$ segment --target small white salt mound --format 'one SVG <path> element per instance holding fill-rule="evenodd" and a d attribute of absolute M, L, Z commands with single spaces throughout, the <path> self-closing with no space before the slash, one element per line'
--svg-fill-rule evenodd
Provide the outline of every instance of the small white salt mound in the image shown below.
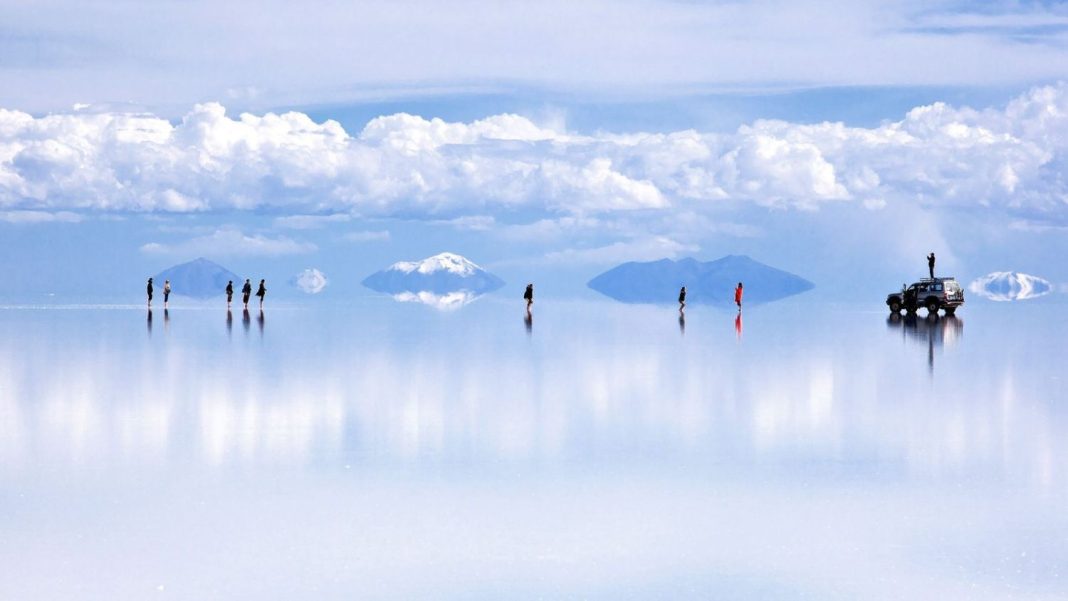
<path fill-rule="evenodd" d="M 1017 272 L 993 272 L 974 280 L 969 285 L 969 291 L 991 300 L 1002 302 L 1017 301 L 1033 299 L 1049 294 L 1053 288 L 1050 282 L 1040 277 Z"/>

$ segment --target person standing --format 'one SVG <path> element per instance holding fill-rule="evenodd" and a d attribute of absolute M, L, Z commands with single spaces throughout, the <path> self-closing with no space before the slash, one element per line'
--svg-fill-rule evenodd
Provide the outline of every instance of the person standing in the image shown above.
<path fill-rule="evenodd" d="M 684 310 L 685 305 L 686 295 L 686 287 L 682 286 L 680 290 L 679 297 L 678 296 L 679 308 L 680 312 Z"/>
<path fill-rule="evenodd" d="M 149 277 L 147 283 L 147 289 L 146 287 L 148 307 L 151 307 L 151 303 L 153 298 L 153 278 Z"/>
<path fill-rule="evenodd" d="M 936 258 L 935 259 L 935 255 L 932 251 L 927 257 L 927 259 L 929 270 L 930 279 L 934 279 L 934 270 Z"/>
<path fill-rule="evenodd" d="M 261 279 L 256 295 L 259 297 L 260 308 L 262 314 L 262 309 L 265 296 L 266 295 L 265 280 Z"/>
<path fill-rule="evenodd" d="M 165 310 L 167 309 L 169 298 L 171 291 L 171 286 L 169 280 L 165 280 L 164 293 L 164 306 Z"/>
<path fill-rule="evenodd" d="M 742 307 L 743 290 L 743 286 L 742 282 L 739 282 L 735 290 L 734 295 L 734 300 L 738 308 L 739 313 Z"/>
<path fill-rule="evenodd" d="M 242 288 L 243 300 L 244 309 L 247 310 L 247 306 L 251 295 L 252 289 L 249 278 L 247 278 Z"/>
<path fill-rule="evenodd" d="M 234 292 L 232 280 L 229 280 L 225 290 L 227 298 L 227 309 L 229 310 L 232 300 L 233 292 Z"/>
<path fill-rule="evenodd" d="M 526 288 L 523 297 L 526 301 L 526 308 L 528 313 L 530 312 L 533 301 L 533 284 L 529 283 Z"/>

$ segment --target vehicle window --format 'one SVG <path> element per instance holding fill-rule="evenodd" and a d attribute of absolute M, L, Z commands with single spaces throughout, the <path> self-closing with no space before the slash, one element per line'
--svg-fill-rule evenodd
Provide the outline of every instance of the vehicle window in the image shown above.
<path fill-rule="evenodd" d="M 943 289 L 943 285 L 941 284 L 935 284 L 934 286 L 934 290 L 937 291 L 942 291 Z"/>

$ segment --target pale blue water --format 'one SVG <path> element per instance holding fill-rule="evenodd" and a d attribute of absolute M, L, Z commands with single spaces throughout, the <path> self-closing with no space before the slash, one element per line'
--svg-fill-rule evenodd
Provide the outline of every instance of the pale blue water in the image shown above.
<path fill-rule="evenodd" d="M 349 306 L 269 306 L 262 322 L 211 308 L 155 308 L 150 329 L 143 307 L 0 308 L 0 599 L 349 599 L 364 598 L 739 599 L 1062 599 L 1068 597 L 1068 427 L 1064 355 L 1068 324 L 1061 304 L 968 304 L 955 320 L 890 322 L 883 311 L 792 302 L 747 309 L 739 333 L 733 312 L 691 307 L 683 333 L 673 308 L 540 300 L 528 333 L 520 304 L 489 297 L 452 312 L 365 298 Z"/>

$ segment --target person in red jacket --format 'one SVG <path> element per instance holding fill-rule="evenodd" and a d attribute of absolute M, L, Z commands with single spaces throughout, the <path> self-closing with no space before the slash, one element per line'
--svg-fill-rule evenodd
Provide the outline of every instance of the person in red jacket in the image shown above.
<path fill-rule="evenodd" d="M 742 282 L 739 282 L 735 290 L 734 295 L 734 300 L 737 306 L 739 311 L 741 311 L 743 294 L 743 286 Z"/>

